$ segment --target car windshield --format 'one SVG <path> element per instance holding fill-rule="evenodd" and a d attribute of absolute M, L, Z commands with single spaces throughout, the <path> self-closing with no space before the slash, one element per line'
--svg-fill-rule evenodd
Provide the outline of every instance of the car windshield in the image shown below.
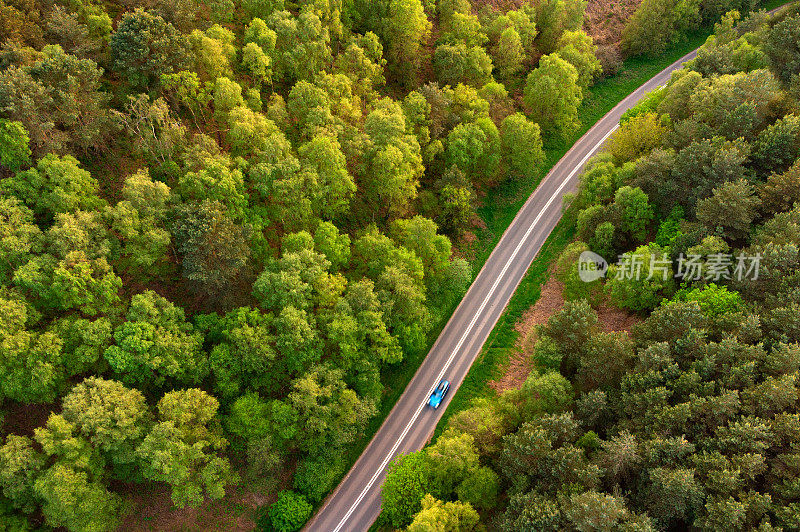
<path fill-rule="evenodd" d="M 444 390 L 444 383 L 440 383 L 440 385 L 438 387 L 438 391 L 440 392 Z"/>

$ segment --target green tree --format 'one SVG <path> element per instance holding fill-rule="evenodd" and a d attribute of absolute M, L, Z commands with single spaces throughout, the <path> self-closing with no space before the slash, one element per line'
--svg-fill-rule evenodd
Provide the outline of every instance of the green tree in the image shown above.
<path fill-rule="evenodd" d="M 274 122 L 266 117 L 261 113 L 255 112 L 245 106 L 239 105 L 230 110 L 227 117 L 228 128 L 227 138 L 231 145 L 233 154 L 257 159 L 265 163 L 274 163 L 287 157 L 290 146 L 289 142 Z"/>
<path fill-rule="evenodd" d="M 597 485 L 600 471 L 598 466 L 589 462 L 582 449 L 575 446 L 578 434 L 578 426 L 571 413 L 565 414 L 541 416 L 524 423 L 517 432 L 506 437 L 501 458 L 501 471 L 508 481 L 513 483 L 515 492 L 523 492 L 535 486 L 540 493 L 554 493 L 562 485 L 573 485 L 575 490 L 591 488 Z"/>
<path fill-rule="evenodd" d="M 363 189 L 364 200 L 371 212 L 386 213 L 396 215 L 407 211 L 411 200 L 416 196 L 419 178 L 423 172 L 422 158 L 419 144 L 414 136 L 406 133 L 405 117 L 400 106 L 385 99 L 365 118 L 364 131 L 370 139 L 364 155 L 368 163 L 365 173 L 359 176 Z"/>
<path fill-rule="evenodd" d="M 177 208 L 177 220 L 171 230 L 178 250 L 181 255 L 183 275 L 189 280 L 197 284 L 198 288 L 216 296 L 222 294 L 248 262 L 250 250 L 247 240 L 250 233 L 250 227 L 235 224 L 227 213 L 225 208 L 219 201 L 204 200 L 200 203 L 184 204 Z"/>
<path fill-rule="evenodd" d="M 20 1 L 18 2 L 3 2 L 2 7 L 3 31 L 3 38 L 6 39 L 35 46 L 41 44 L 43 37 L 42 18 L 39 10 L 33 2 Z"/>
<path fill-rule="evenodd" d="M 374 289 L 375 285 L 368 278 L 348 284 L 345 295 L 346 301 L 355 322 L 355 328 L 354 335 L 356 339 L 354 353 L 365 354 L 384 363 L 395 363 L 402 360 L 403 354 L 398 337 L 390 333 L 385 317 L 385 313 L 378 295 Z M 329 341 L 336 341 L 336 336 L 328 329 Z M 340 350 L 345 350 L 340 343 Z"/>
<path fill-rule="evenodd" d="M 350 255 L 350 238 L 346 233 L 341 234 L 336 226 L 330 222 L 324 221 L 319 224 L 314 233 L 314 247 L 331 263 L 331 267 L 335 270 L 348 263 Z"/>
<path fill-rule="evenodd" d="M 557 55 L 547 55 L 540 59 L 539 66 L 528 75 L 526 82 L 523 101 L 528 109 L 528 116 L 541 127 L 543 134 L 566 138 L 574 132 L 579 125 L 577 109 L 582 99 L 582 92 L 578 83 L 578 73 L 575 67 Z"/>
<path fill-rule="evenodd" d="M 562 529 L 563 525 L 561 512 L 557 501 L 551 497 L 534 491 L 516 494 L 510 499 L 508 508 L 502 518 L 503 529 L 516 531 L 529 530 L 538 530 L 553 532 Z"/>
<path fill-rule="evenodd" d="M 336 128 L 336 120 L 333 113 L 331 97 L 323 88 L 306 81 L 300 81 L 294 85 L 288 96 L 287 108 L 301 136 L 308 139 L 312 138 L 315 134 L 324 129 L 331 130 Z"/>
<path fill-rule="evenodd" d="M 15 176 L 0 181 L 0 189 L 17 197 L 43 219 L 49 221 L 57 213 L 69 212 L 77 210 L 93 211 L 98 210 L 104 203 L 97 195 L 99 184 L 87 171 L 81 168 L 78 161 L 70 155 L 60 157 L 50 154 L 38 160 L 36 167 L 20 172 Z"/>
<path fill-rule="evenodd" d="M 739 146 L 745 146 L 740 138 L 750 139 L 771 122 L 770 104 L 780 96 L 780 83 L 768 69 L 761 69 L 750 72 L 742 72 L 728 76 L 721 76 L 704 79 L 697 85 L 688 97 L 688 101 L 682 101 L 691 117 L 678 129 L 682 136 L 692 135 L 698 138 L 718 135 L 732 141 L 737 141 Z M 763 134 L 762 140 L 779 160 L 779 164 L 786 164 L 787 151 L 791 153 L 791 138 L 797 139 L 798 121 L 792 117 L 788 118 Z"/>
<path fill-rule="evenodd" d="M 30 163 L 31 151 L 29 146 L 30 140 L 28 133 L 21 122 L 8 120 L 4 119 L 0 119 L 0 162 L 7 168 L 12 171 L 17 171 L 22 167 Z"/>
<path fill-rule="evenodd" d="M 658 524 L 665 526 L 674 523 L 686 522 L 699 507 L 703 498 L 703 489 L 696 479 L 694 470 L 682 468 L 668 469 L 659 467 L 651 470 L 649 474 L 649 484 L 646 491 L 646 500 L 645 507 Z"/>
<path fill-rule="evenodd" d="M 442 498 L 451 497 L 457 486 L 477 472 L 479 468 L 479 457 L 471 435 L 464 433 L 459 434 L 452 431 L 447 431 L 437 439 L 435 443 L 425 449 L 424 453 L 426 465 L 426 476 L 429 483 L 431 492 Z"/>
<path fill-rule="evenodd" d="M 294 532 L 299 531 L 312 515 L 313 508 L 303 495 L 297 493 L 292 491 L 281 491 L 278 495 L 277 499 L 269 508 L 264 521 L 268 522 L 270 526 L 269 530 L 273 530 L 276 532 Z"/>
<path fill-rule="evenodd" d="M 557 48 L 560 37 L 566 31 L 577 31 L 582 27 L 586 5 L 582 0 L 547 0 L 536 5 L 534 12 L 535 26 L 539 33 L 535 42 L 536 48 L 547 54 L 553 53 Z"/>
<path fill-rule="evenodd" d="M 20 122 L 30 137 L 30 144 L 35 153 L 41 154 L 53 152 L 83 151 L 99 145 L 108 131 L 108 111 L 106 107 L 107 95 L 100 90 L 102 70 L 93 61 L 66 54 L 60 46 L 50 45 L 44 47 L 37 61 L 25 66 L 11 66 L 0 73 L 0 111 L 12 121 Z M 26 149 L 18 144 L 24 140 L 18 129 L 15 133 L 17 148 L 23 156 Z M 6 127 L 6 136 L 10 133 Z"/>
<path fill-rule="evenodd" d="M 461 83 L 479 87 L 491 80 L 492 63 L 491 58 L 482 47 L 478 46 L 469 47 L 460 42 L 456 44 L 441 44 L 434 50 L 433 62 L 438 81 L 444 85 L 448 84 L 453 85 Z"/>
<path fill-rule="evenodd" d="M 387 67 L 391 75 L 403 86 L 410 88 L 415 84 L 423 57 L 422 48 L 429 35 L 432 25 L 426 17 L 422 3 L 418 0 L 390 0 L 388 4 L 388 13 L 381 30 L 384 38 L 387 63 Z"/>
<path fill-rule="evenodd" d="M 37 333 L 26 329 L 27 322 L 36 322 L 36 314 L 32 307 L 21 298 L 0 298 L 2 309 L 2 328 L 0 332 L 0 364 L 3 370 L 0 382 L 0 391 L 6 397 L 23 403 L 49 402 L 53 401 L 64 384 L 66 376 L 62 364 L 61 339 L 51 332 Z"/>
<path fill-rule="evenodd" d="M 314 504 L 320 503 L 337 484 L 345 472 L 346 465 L 341 456 L 321 456 L 313 459 L 309 458 L 302 461 L 298 466 L 294 481 L 295 488 L 301 492 Z"/>
<path fill-rule="evenodd" d="M 520 389 L 523 396 L 521 412 L 527 419 L 536 415 L 560 413 L 567 410 L 573 399 L 572 384 L 556 371 L 546 371 L 541 374 L 534 371 L 527 378 Z M 586 356 L 581 352 L 581 361 Z M 584 347 L 584 351 L 589 350 Z"/>
<path fill-rule="evenodd" d="M 34 222 L 32 212 L 14 197 L 0 198 L 0 283 L 6 284 L 10 281 L 15 269 L 27 262 L 31 254 L 41 250 L 41 232 Z"/>
<path fill-rule="evenodd" d="M 308 311 L 296 308 L 290 305 L 281 309 L 276 319 L 277 336 L 276 341 L 276 347 L 285 357 L 285 364 L 291 374 L 297 374 L 321 359 L 321 346 L 318 331 L 316 330 L 314 317 Z"/>
<path fill-rule="evenodd" d="M 411 251 L 421 260 L 425 279 L 429 282 L 437 281 L 441 277 L 446 274 L 450 263 L 450 258 L 452 250 L 450 240 L 445 236 L 437 233 L 437 225 L 431 220 L 418 215 L 412 218 L 403 220 L 395 220 L 392 224 L 390 232 L 395 241 L 404 248 Z"/>
<path fill-rule="evenodd" d="M 304 311 L 313 311 L 320 307 L 330 307 L 344 288 L 345 280 L 339 276 L 328 273 L 330 264 L 323 255 L 315 252 L 309 247 L 295 250 L 290 248 L 285 251 L 281 258 L 265 270 L 254 283 L 253 292 L 262 307 L 278 313 L 290 307 Z M 297 233 L 306 237 L 310 244 L 312 240 L 308 233 Z"/>
<path fill-rule="evenodd" d="M 262 86 L 267 86 L 271 84 L 272 76 L 272 60 L 270 56 L 266 54 L 262 48 L 254 42 L 247 42 L 242 50 L 242 65 L 248 70 L 255 80 L 259 82 Z"/>
<path fill-rule="evenodd" d="M 182 124 L 172 113 L 166 101 L 161 97 L 152 102 L 148 94 L 141 94 L 135 97 L 129 95 L 129 101 L 124 112 L 112 111 L 116 124 L 130 135 L 134 152 L 143 156 L 149 160 L 161 165 L 172 162 L 178 150 L 182 148 L 185 143 L 186 128 Z M 194 114 L 194 101 L 189 102 L 189 96 L 185 94 L 181 96 L 182 104 L 187 105 Z M 178 82 L 178 78 L 165 75 L 161 78 L 169 81 L 164 82 L 172 89 L 176 87 L 170 84 Z"/>
<path fill-rule="evenodd" d="M 479 516 L 469 503 L 459 502 L 442 502 L 427 493 L 421 502 L 422 508 L 414 517 L 414 519 L 406 530 L 410 532 L 425 532 L 437 530 L 451 532 L 457 532 L 474 530 L 479 521 Z"/>
<path fill-rule="evenodd" d="M 634 178 L 630 185 L 640 187 L 647 195 L 650 201 L 665 216 L 676 206 L 681 206 L 686 213 L 694 213 L 697 201 L 711 195 L 714 188 L 727 181 L 736 181 L 747 176 L 747 170 L 744 165 L 749 153 L 749 147 L 741 141 L 727 141 L 720 136 L 693 142 L 678 152 L 656 148 L 637 163 Z"/>
<path fill-rule="evenodd" d="M 499 79 L 505 80 L 509 82 L 513 82 L 515 78 L 522 69 L 526 54 L 520 35 L 514 27 L 509 27 L 504 30 L 500 36 L 493 55 L 493 59 L 498 71 Z"/>
<path fill-rule="evenodd" d="M 138 390 L 126 388 L 119 382 L 98 377 L 90 377 L 76 385 L 62 400 L 62 417 L 74 425 L 79 433 L 113 463 L 121 465 L 132 464 L 136 458 L 134 452 L 149 430 L 151 422 L 149 408 L 143 395 Z"/>
<path fill-rule="evenodd" d="M 618 189 L 615 194 L 615 198 L 612 209 L 618 218 L 618 228 L 622 231 L 630 235 L 630 240 L 635 243 L 643 242 L 646 238 L 648 228 L 654 216 L 653 210 L 649 204 L 647 195 L 640 188 L 633 188 L 627 185 Z"/>
<path fill-rule="evenodd" d="M 723 286 L 719 286 L 714 283 L 711 283 L 701 288 L 695 288 L 685 296 L 687 301 L 695 301 L 699 304 L 702 311 L 708 316 L 714 318 L 724 316 L 741 310 L 742 306 L 742 301 L 740 295 L 735 291 L 729 291 L 727 287 Z"/>
<path fill-rule="evenodd" d="M 447 146 L 445 157 L 448 163 L 457 167 L 472 181 L 476 183 L 484 183 L 491 182 L 496 174 L 500 157 L 500 136 L 496 127 L 489 119 L 482 118 L 472 123 L 461 123 L 451 130 L 447 138 Z"/>
<path fill-rule="evenodd" d="M 276 349 L 271 317 L 253 309 L 243 307 L 232 311 L 221 318 L 210 316 L 206 319 L 198 319 L 198 326 L 208 330 L 207 339 L 213 342 L 209 358 L 210 369 L 215 378 L 215 389 L 220 396 L 227 399 L 237 397 L 247 390 L 267 389 L 272 390 L 283 384 L 284 376 Z"/>
<path fill-rule="evenodd" d="M 104 351 L 113 341 L 111 321 L 107 318 L 103 317 L 93 320 L 72 316 L 57 319 L 51 326 L 51 331 L 62 340 L 62 358 L 65 368 L 69 368 L 69 374 L 85 374 L 97 369 L 103 362 L 102 355 Z"/>
<path fill-rule="evenodd" d="M 502 152 L 504 160 L 508 168 L 512 178 L 530 179 L 535 175 L 544 159 L 540 129 L 539 125 L 526 119 L 524 115 L 516 113 L 505 118 L 501 125 Z"/>
<path fill-rule="evenodd" d="M 423 282 L 424 272 L 421 261 L 414 253 L 395 245 L 389 238 L 379 233 L 373 227 L 354 242 L 351 263 L 358 266 L 358 270 L 374 281 L 375 291 L 378 297 L 386 325 L 405 348 L 419 348 L 430 325 L 430 313 L 425 306 L 426 296 Z"/>
<path fill-rule="evenodd" d="M 196 170 L 187 172 L 180 177 L 176 191 L 188 202 L 215 201 L 223 205 L 229 210 L 235 212 L 240 212 L 247 206 L 247 198 L 244 189 L 244 178 L 242 173 L 239 169 L 231 168 L 231 162 L 227 156 L 213 156 L 209 155 L 200 161 Z"/>
<path fill-rule="evenodd" d="M 501 438 L 509 431 L 508 420 L 501 404 L 482 399 L 472 401 L 470 408 L 455 413 L 447 425 L 457 431 L 467 433 L 473 436 L 476 445 L 482 456 L 496 456 L 501 448 Z M 462 484 L 461 489 L 467 489 L 469 485 Z M 470 500 L 468 496 L 462 500 Z"/>
<path fill-rule="evenodd" d="M 114 330 L 116 344 L 106 349 L 104 355 L 114 371 L 118 373 L 126 383 L 136 384 L 145 389 L 162 387 L 168 380 L 173 383 L 185 385 L 199 383 L 208 371 L 206 356 L 202 349 L 202 338 L 185 319 L 183 310 L 150 290 L 133 296 L 125 321 Z"/>
<path fill-rule="evenodd" d="M 222 76 L 214 79 L 213 99 L 215 116 L 219 122 L 223 122 L 227 121 L 229 115 L 234 108 L 238 108 L 244 106 L 244 102 L 241 85 L 227 77 Z"/>
<path fill-rule="evenodd" d="M 142 462 L 143 475 L 149 479 L 169 483 L 172 488 L 172 502 L 179 507 L 197 507 L 205 498 L 220 499 L 225 495 L 225 486 L 236 481 L 237 476 L 233 471 L 227 458 L 220 456 L 227 446 L 217 415 L 219 404 L 217 400 L 202 390 L 192 388 L 166 393 L 158 403 L 158 421 L 135 452 Z"/>
<path fill-rule="evenodd" d="M 315 210 L 325 219 L 330 219 L 348 212 L 350 199 L 357 189 L 352 177 L 347 170 L 345 157 L 337 140 L 326 136 L 317 136 L 309 142 L 301 146 L 298 151 L 301 163 L 305 168 L 316 173 L 319 189 L 318 196 L 315 200 L 316 206 Z"/>
<path fill-rule="evenodd" d="M 0 449 L 0 486 L 5 497 L 10 501 L 14 508 L 26 513 L 32 513 L 38 506 L 37 496 L 34 490 L 34 482 L 45 465 L 44 456 L 34 448 L 33 443 L 29 437 L 10 434 L 6 437 L 4 444 Z"/>
<path fill-rule="evenodd" d="M 273 61 L 273 72 L 276 82 L 289 86 L 300 80 L 312 80 L 317 73 L 325 68 L 331 62 L 330 35 L 328 28 L 324 27 L 319 17 L 311 10 L 303 10 L 297 18 L 287 11 L 275 11 L 266 20 L 267 26 L 276 34 L 274 53 L 265 48 L 264 52 L 270 55 Z"/>
<path fill-rule="evenodd" d="M 215 24 L 204 31 L 196 29 L 191 32 L 187 38 L 188 45 L 194 56 L 195 69 L 203 80 L 213 80 L 225 76 L 232 76 L 232 67 L 235 62 L 237 49 L 234 45 L 235 37 L 231 31 L 217 24 Z"/>
<path fill-rule="evenodd" d="M 647 54 L 655 55 L 664 51 L 671 42 L 684 38 L 689 30 L 695 29 L 700 25 L 699 3 L 685 0 L 672 0 L 665 2 L 653 0 L 643 0 L 626 24 L 622 34 L 622 42 L 623 48 L 632 55 Z"/>
<path fill-rule="evenodd" d="M 110 40 L 109 49 L 112 60 L 113 69 L 126 79 L 133 88 L 142 89 L 158 86 L 162 75 L 176 72 L 184 69 L 189 63 L 188 46 L 185 36 L 178 32 L 173 25 L 167 22 L 160 16 L 139 8 L 124 14 Z"/>
<path fill-rule="evenodd" d="M 68 251 L 61 259 L 48 254 L 33 258 L 15 272 L 13 283 L 35 298 L 37 305 L 46 308 L 65 310 L 76 309 L 86 316 L 94 316 L 100 313 L 114 313 L 120 301 L 119 292 L 123 282 L 115 273 L 105 257 L 101 256 L 95 258 L 83 250 Z"/>
<path fill-rule="evenodd" d="M 418 452 L 399 456 L 390 463 L 387 472 L 381 491 L 382 503 L 382 510 L 393 527 L 399 527 L 406 526 L 411 523 L 414 515 L 421 511 L 421 500 L 431 487 L 426 475 L 426 463 L 423 453 Z"/>
<path fill-rule="evenodd" d="M 68 465 L 56 463 L 40 475 L 35 482 L 35 490 L 38 497 L 42 499 L 42 512 L 48 525 L 56 527 L 65 527 L 70 530 L 81 531 L 113 531 L 118 525 L 123 502 L 117 494 L 110 492 L 99 480 L 92 480 L 87 472 L 73 468 Z"/>
<path fill-rule="evenodd" d="M 656 114 L 651 112 L 644 112 L 625 121 L 610 139 L 610 150 L 617 164 L 633 161 L 660 146 L 662 139 L 666 133 L 666 128 Z"/>
<path fill-rule="evenodd" d="M 123 244 L 122 252 L 136 267 L 147 268 L 165 259 L 171 239 L 170 234 L 165 227 L 170 190 L 167 185 L 159 181 L 153 181 L 146 170 L 140 171 L 126 178 L 122 191 L 122 199 L 114 207 L 107 210 L 107 214 L 111 220 L 111 229 L 120 236 Z"/>
<path fill-rule="evenodd" d="M 242 4 L 244 9 L 252 18 L 259 17 L 264 18 L 271 14 L 274 11 L 280 10 L 284 9 L 284 0 L 247 0 Z"/>
<path fill-rule="evenodd" d="M 565 517 L 576 530 L 607 530 L 612 529 L 627 519 L 628 511 L 623 501 L 616 497 L 594 491 L 588 491 L 580 494 L 575 494 L 571 496 L 565 510 Z"/>
<path fill-rule="evenodd" d="M 795 163 L 790 169 L 780 174 L 773 174 L 768 177 L 766 181 L 759 186 L 758 193 L 762 203 L 762 209 L 769 214 L 773 214 L 790 210 L 794 204 L 800 202 L 800 163 Z"/>
<path fill-rule="evenodd" d="M 639 247 L 617 266 L 613 266 L 609 269 L 607 286 L 612 298 L 620 307 L 637 312 L 645 312 L 653 309 L 660 304 L 661 300 L 673 296 L 675 285 L 671 263 L 663 263 L 665 253 L 661 247 L 654 243 Z"/>
<path fill-rule="evenodd" d="M 448 184 L 443 186 L 439 194 L 439 201 L 441 210 L 438 219 L 440 224 L 446 233 L 457 237 L 465 232 L 470 222 L 476 214 L 475 201 L 475 193 L 469 183 L 465 183 L 460 186 L 453 184 Z"/>
<path fill-rule="evenodd" d="M 791 166 L 800 156 L 800 116 L 790 114 L 781 118 L 759 133 L 755 141 L 753 149 L 753 160 L 758 169 L 765 173 L 774 172 L 782 172 Z"/>
<path fill-rule="evenodd" d="M 228 432 L 245 440 L 255 440 L 267 436 L 270 431 L 269 423 L 271 415 L 270 405 L 259 397 L 258 393 L 248 392 L 236 399 L 230 408 L 230 412 L 225 419 L 225 425 Z"/>
<path fill-rule="evenodd" d="M 800 47 L 797 42 L 800 35 L 800 14 L 786 17 L 771 28 L 764 44 L 764 50 L 768 56 L 773 67 L 779 74 L 781 79 L 788 84 L 792 77 L 800 73 Z"/>
<path fill-rule="evenodd" d="M 385 85 L 384 68 L 386 61 L 383 57 L 383 46 L 375 33 L 369 31 L 362 35 L 353 35 L 344 50 L 337 54 L 334 61 L 334 73 L 340 73 L 349 77 L 353 84 L 353 92 L 368 100 L 377 97 L 373 92 Z"/>
<path fill-rule="evenodd" d="M 576 31 L 567 31 L 562 34 L 558 42 L 558 56 L 574 66 L 578 74 L 577 84 L 584 90 L 592 83 L 593 79 L 602 73 L 602 68 L 600 62 L 596 56 L 596 47 L 591 36 L 580 30 Z"/>
<path fill-rule="evenodd" d="M 705 225 L 709 231 L 731 239 L 743 238 L 749 234 L 752 222 L 762 201 L 755 194 L 754 187 L 744 180 L 732 182 L 727 182 L 714 189 L 712 196 L 708 198 L 700 200 L 697 205 L 697 220 Z"/>
<path fill-rule="evenodd" d="M 499 476 L 490 468 L 486 466 L 482 466 L 473 472 L 456 487 L 456 493 L 459 500 L 470 504 L 474 507 L 488 510 L 495 507 L 500 488 L 499 483 Z"/>
<path fill-rule="evenodd" d="M 353 442 L 360 434 L 375 411 L 375 406 L 370 402 L 357 396 L 353 390 L 348 388 L 342 379 L 343 371 L 324 366 L 317 366 L 301 377 L 293 381 L 292 390 L 288 397 L 288 403 L 298 415 L 298 431 L 304 435 L 298 442 L 300 447 L 315 456 L 320 456 Z"/>
<path fill-rule="evenodd" d="M 716 23 L 714 35 L 710 36 L 699 50 L 696 58 L 693 62 L 692 68 L 705 76 L 731 74 L 742 71 L 751 71 L 768 66 L 768 59 L 766 55 L 761 49 L 750 42 L 751 35 L 741 35 L 736 27 L 741 17 L 739 11 L 734 10 L 723 14 L 720 22 Z"/>

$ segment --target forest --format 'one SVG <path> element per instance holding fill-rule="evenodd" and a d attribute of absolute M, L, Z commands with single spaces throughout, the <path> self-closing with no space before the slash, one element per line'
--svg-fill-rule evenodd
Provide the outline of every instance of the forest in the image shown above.
<path fill-rule="evenodd" d="M 799 120 L 800 60 L 797 11 L 768 19 L 750 0 L 644 0 L 625 13 L 610 43 L 594 43 L 586 1 L 348 0 L 0 0 L 0 481 L 0 522 L 5 530 L 117 530 L 134 511 L 130 494 L 154 485 L 164 487 L 172 508 L 198 508 L 243 486 L 261 497 L 253 522 L 259 530 L 297 531 L 349 467 L 346 455 L 381 409 L 386 374 L 424 352 L 481 265 L 470 262 L 482 197 L 506 183 L 535 178 L 548 145 L 569 139 L 580 127 L 579 105 L 592 82 L 615 73 L 624 57 L 654 54 L 725 15 L 695 62 L 628 116 L 608 153 L 594 161 L 572 206 L 581 241 L 565 250 L 563 270 L 571 300 L 537 345 L 538 373 L 518 392 L 461 413 L 445 439 L 395 464 L 384 492 L 390 526 L 439 530 L 423 520 L 457 517 L 467 531 L 480 519 L 509 530 L 563 528 L 579 506 L 623 526 L 671 527 L 739 516 L 741 524 L 792 528 L 799 423 L 791 396 L 798 363 L 797 225 Z M 764 258 L 758 284 L 577 283 L 569 266 L 584 247 L 603 253 L 760 252 Z M 620 307 L 651 316 L 633 338 L 598 334 L 591 308 L 608 291 Z M 684 509 L 665 510 L 680 494 Z"/>
<path fill-rule="evenodd" d="M 723 16 L 695 58 L 673 73 L 667 85 L 647 95 L 625 115 L 604 151 L 590 161 L 564 215 L 576 229 L 576 239 L 563 250 L 550 270 L 562 287 L 563 305 L 537 327 L 534 346 L 528 353 L 533 369 L 521 386 L 491 397 L 481 397 L 450 417 L 444 430 L 426 449 L 395 459 L 383 488 L 383 527 L 413 531 L 488 529 L 506 531 L 800 530 L 800 255 L 800 9 L 792 5 L 771 16 L 760 10 L 747 16 L 734 9 Z M 585 280 L 579 268 L 581 254 L 590 250 L 607 258 L 610 266 L 604 277 Z M 607 331 L 599 317 L 610 306 L 635 318 L 631 330 Z M 636 262 L 642 275 L 630 275 Z"/>

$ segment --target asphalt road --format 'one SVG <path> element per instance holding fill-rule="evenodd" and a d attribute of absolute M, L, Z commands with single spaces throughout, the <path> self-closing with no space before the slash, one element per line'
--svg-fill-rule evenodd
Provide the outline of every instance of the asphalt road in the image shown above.
<path fill-rule="evenodd" d="M 372 440 L 347 475 L 304 529 L 316 532 L 366 532 L 380 513 L 380 489 L 387 465 L 396 456 L 421 449 L 432 434 L 449 401 L 455 393 L 524 275 L 561 216 L 563 194 L 576 188 L 581 170 L 587 161 L 616 129 L 622 114 L 631 107 L 646 93 L 666 83 L 671 73 L 697 54 L 691 52 L 652 78 L 623 100 L 600 120 L 559 160 L 530 197 L 507 229 L 406 389 Z M 437 411 L 425 406 L 427 399 L 442 377 L 451 381 L 451 390 Z"/>

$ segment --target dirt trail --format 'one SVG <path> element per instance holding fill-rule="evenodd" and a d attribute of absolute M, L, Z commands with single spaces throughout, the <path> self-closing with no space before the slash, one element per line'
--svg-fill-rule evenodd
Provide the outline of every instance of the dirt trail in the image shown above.
<path fill-rule="evenodd" d="M 552 274 L 542 288 L 540 297 L 534 305 L 524 313 L 522 317 L 515 326 L 515 330 L 519 334 L 517 342 L 513 352 L 510 357 L 502 376 L 496 380 L 490 381 L 489 386 L 498 393 L 510 389 L 519 388 L 524 382 L 533 368 L 531 356 L 536 340 L 536 326 L 545 323 L 555 313 L 563 307 L 564 299 L 562 295 L 563 285 Z M 597 310 L 600 325 L 605 332 L 629 331 L 632 326 L 642 320 L 638 317 L 625 311 L 603 303 Z"/>

